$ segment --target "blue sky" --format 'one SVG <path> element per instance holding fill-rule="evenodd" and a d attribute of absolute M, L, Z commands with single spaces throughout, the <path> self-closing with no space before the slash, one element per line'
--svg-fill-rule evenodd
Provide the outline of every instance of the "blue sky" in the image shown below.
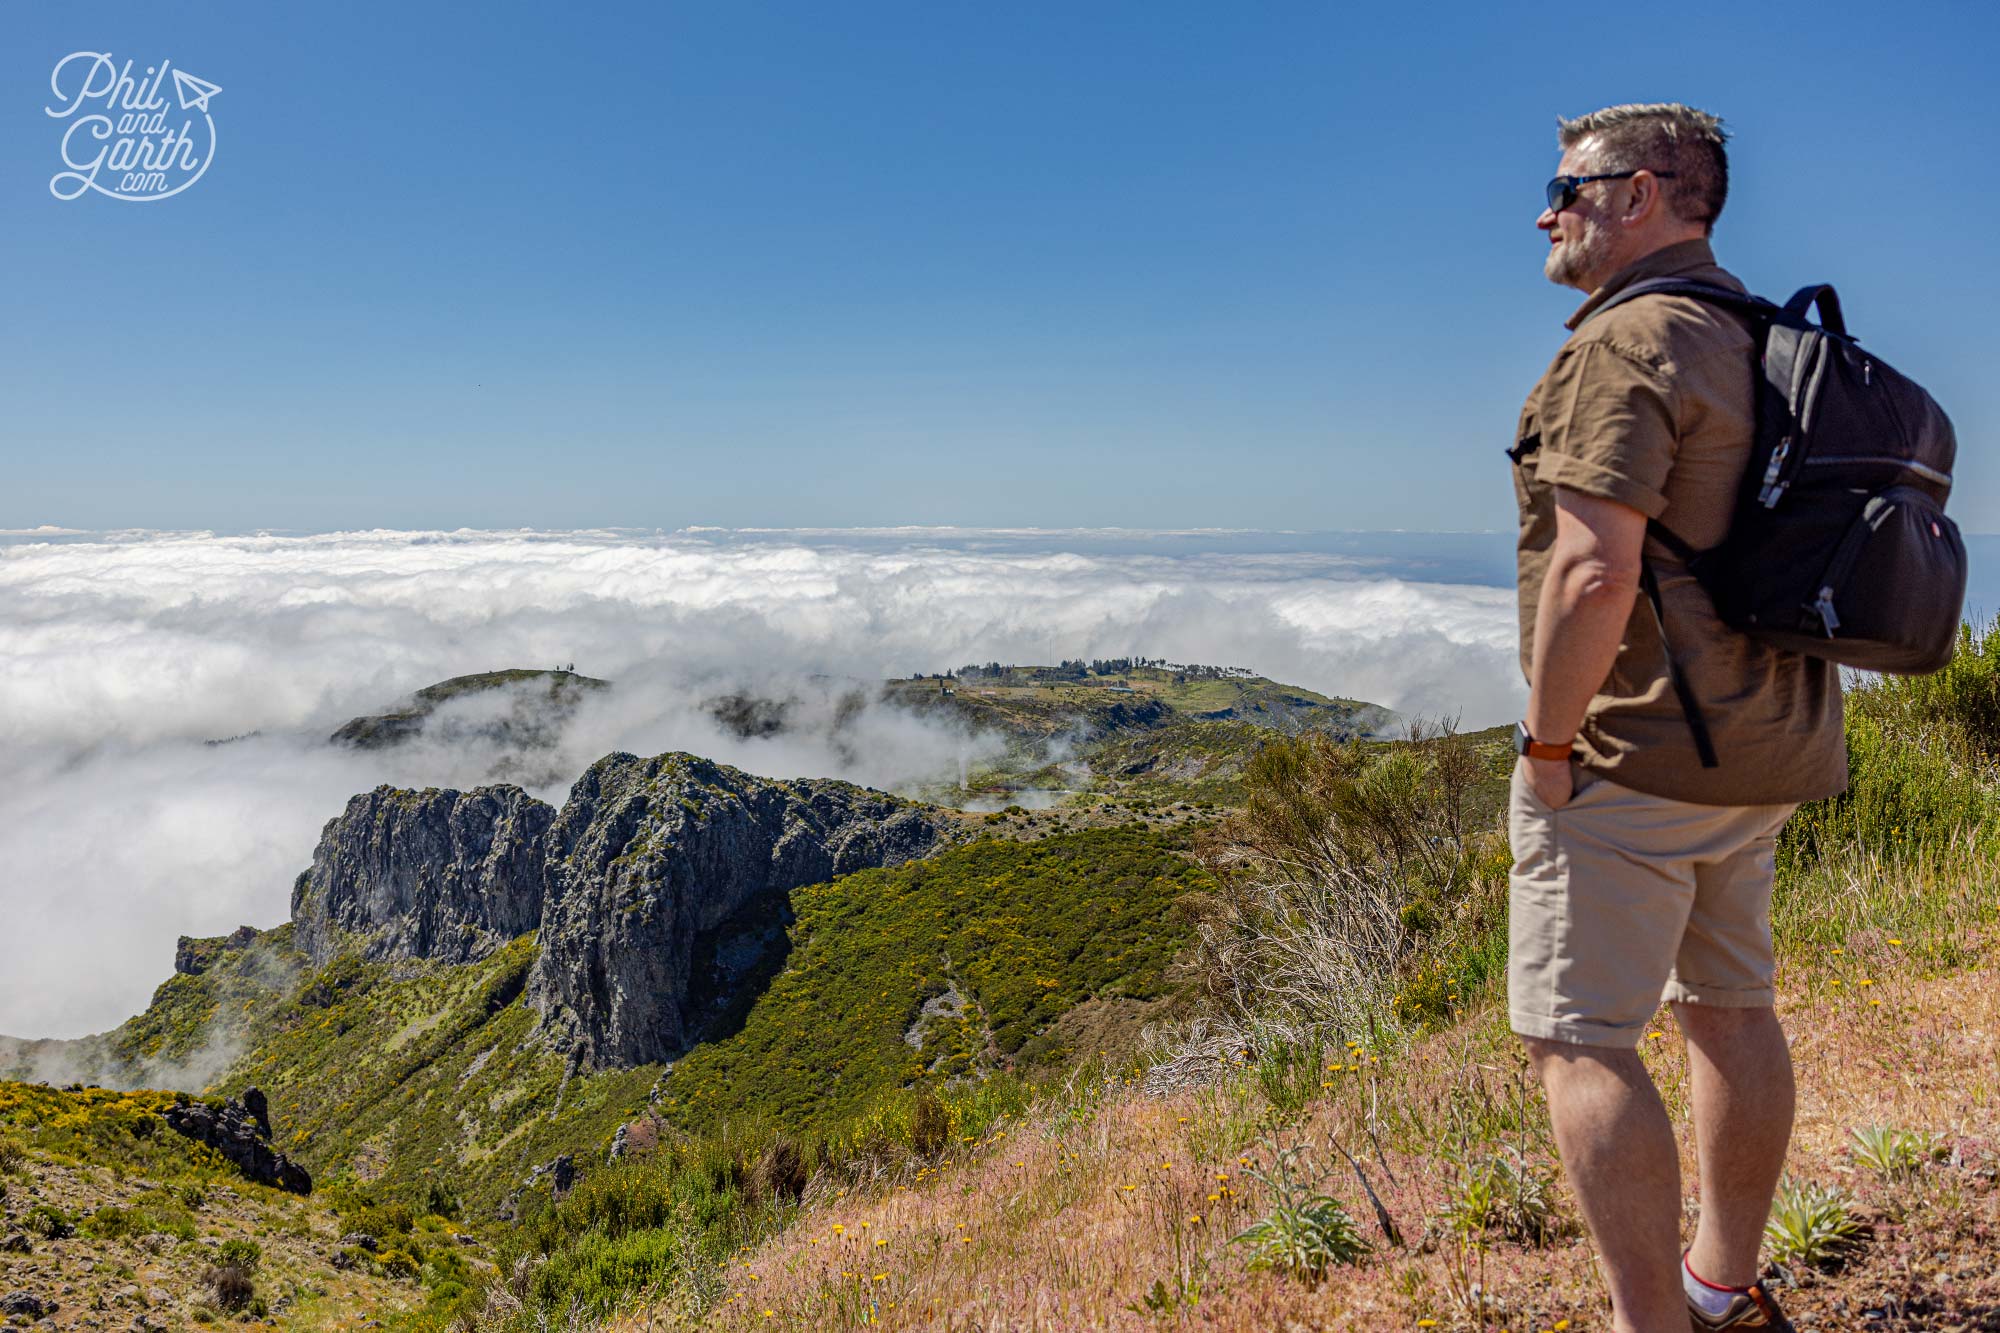
<path fill-rule="evenodd" d="M 1680 99 L 1720 112 L 1734 128 L 1734 192 L 1716 239 L 1722 259 L 1767 295 L 1834 280 L 1862 340 L 1931 387 L 1957 421 L 1963 451 L 1953 511 L 1969 531 L 2000 531 L 1992 311 L 2000 306 L 1991 5 L 1509 6 L 799 4 L 515 6 L 96 3 L 10 6 L 0 64 L 0 239 L 10 277 L 0 333 L 0 526 L 279 528 L 920 524 L 1478 530 L 1512 525 L 1503 449 L 1523 395 L 1558 344 L 1575 297 L 1540 277 L 1539 186 L 1554 171 L 1553 119 L 1614 101 Z M 43 114 L 54 62 L 77 49 L 172 62 L 217 84 L 215 166 L 186 194 L 149 204 L 51 198 L 59 126 Z"/>

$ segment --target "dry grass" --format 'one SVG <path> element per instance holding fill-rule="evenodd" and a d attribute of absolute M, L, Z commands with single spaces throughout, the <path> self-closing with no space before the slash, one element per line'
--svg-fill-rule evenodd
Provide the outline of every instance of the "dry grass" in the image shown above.
<path fill-rule="evenodd" d="M 1156 1097 L 1123 1080 L 1070 1108 L 1059 1099 L 977 1143 L 959 1144 L 909 1183 L 808 1201 L 794 1225 L 730 1263 L 726 1291 L 704 1328 L 1050 1330 L 1176 1327 L 1229 1330 L 1439 1328 L 1537 1330 L 1602 1328 L 1603 1301 L 1588 1246 L 1573 1233 L 1535 1250 L 1494 1235 L 1467 1236 L 1443 1220 L 1467 1155 L 1501 1150 L 1532 1169 L 1553 1165 L 1541 1101 L 1499 1016 L 1489 1010 L 1404 1052 L 1346 1049 L 1318 1094 L 1290 1124 L 1279 1124 L 1248 1069 L 1232 1069 L 1214 1086 Z M 1927 977 L 1909 959 L 1925 942 L 1880 940 L 1795 963 L 1783 979 L 1802 1092 L 1791 1174 L 1845 1185 L 1860 1201 L 1873 1237 L 1845 1271 L 1786 1294 L 1789 1307 L 1822 1326 L 1906 1329 L 1989 1328 L 2000 1318 L 2000 1276 L 1990 1259 L 2000 1228 L 2000 1123 L 1994 1067 L 2000 991 L 1986 965 Z M 1335 1266 L 1318 1286 L 1248 1269 L 1243 1248 L 1228 1241 L 1267 1206 L 1245 1169 L 1289 1145 L 1306 1144 L 1322 1188 L 1358 1219 L 1373 1251 L 1355 1268 Z M 1852 1164 L 1849 1131 L 1883 1123 L 1939 1136 L 1947 1155 L 1908 1181 L 1882 1181 Z M 1685 1090 L 1685 1049 L 1666 1015 L 1645 1050 L 1671 1103 Z M 665 1309 L 639 1310 L 613 1325 L 631 1331 L 677 1326 Z M 1405 1247 L 1389 1243 L 1358 1173 L 1363 1172 Z"/>

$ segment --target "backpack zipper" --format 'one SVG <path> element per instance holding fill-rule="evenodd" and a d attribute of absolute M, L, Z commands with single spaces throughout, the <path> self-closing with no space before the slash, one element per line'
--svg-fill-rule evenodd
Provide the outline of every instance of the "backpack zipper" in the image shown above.
<path fill-rule="evenodd" d="M 1834 590 L 1845 582 L 1866 543 L 1893 515 L 1893 508 L 1916 501 L 1934 508 L 1934 503 L 1926 493 L 1914 487 L 1898 486 L 1886 489 L 1872 498 L 1844 535 L 1826 565 L 1815 601 L 1802 608 L 1818 619 L 1827 639 L 1833 639 L 1841 623 L 1834 605 Z"/>
<path fill-rule="evenodd" d="M 1890 456 L 1874 455 L 1864 456 L 1847 455 L 1836 457 L 1810 457 L 1803 460 L 1800 466 L 1879 465 L 1892 465 L 1911 472 L 1924 479 L 1943 486 L 1950 486 L 1954 483 L 1952 475 L 1913 460 Z"/>
<path fill-rule="evenodd" d="M 1803 340 L 1800 358 L 1794 369 L 1788 407 L 1795 430 L 1783 437 L 1768 461 L 1758 502 L 1768 509 L 1775 508 L 1793 480 L 1786 472 L 1795 472 L 1809 460 L 1804 456 L 1811 429 L 1811 417 L 1826 364 L 1828 339 L 1823 333 Z M 1802 446 L 1800 458 L 1786 467 L 1795 440 Z"/>
<path fill-rule="evenodd" d="M 1773 450 L 1766 466 L 1759 495 L 1759 503 L 1768 509 L 1775 507 L 1785 488 L 1778 481 L 1793 440 L 1792 435 L 1785 435 Z"/>

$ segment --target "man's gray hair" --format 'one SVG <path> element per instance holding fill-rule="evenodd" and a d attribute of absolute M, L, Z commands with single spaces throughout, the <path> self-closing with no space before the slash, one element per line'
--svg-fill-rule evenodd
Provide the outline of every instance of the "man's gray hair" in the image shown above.
<path fill-rule="evenodd" d="M 1571 119 L 1559 118 L 1559 146 L 1566 151 L 1586 139 L 1592 140 L 1589 173 L 1646 169 L 1656 172 L 1673 171 L 1674 177 L 1661 184 L 1672 213 L 1686 221 L 1699 222 L 1711 233 L 1726 199 L 1728 184 L 1727 156 L 1724 145 L 1729 133 L 1718 116 L 1677 103 L 1620 104 Z"/>

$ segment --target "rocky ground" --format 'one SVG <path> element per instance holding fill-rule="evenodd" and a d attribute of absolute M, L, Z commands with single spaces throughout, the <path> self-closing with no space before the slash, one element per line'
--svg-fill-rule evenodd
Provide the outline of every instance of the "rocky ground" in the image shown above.
<path fill-rule="evenodd" d="M 340 1266 L 342 1236 L 338 1220 L 324 1204 L 253 1185 L 170 1186 L 105 1167 L 60 1164 L 28 1157 L 4 1178 L 6 1196 L 0 1203 L 0 1307 L 10 1325 L 52 1330 L 164 1330 L 242 1322 L 305 1329 L 362 1329 L 423 1304 L 424 1292 L 413 1280 L 395 1280 Z M 226 1241 L 252 1240 L 262 1252 L 251 1273 L 252 1293 L 241 1309 L 225 1312 L 213 1279 Z M 103 1221 L 106 1207 L 153 1219 L 170 1230 L 117 1235 Z M 50 1209 L 80 1223 L 74 1235 L 48 1238 Z"/>

